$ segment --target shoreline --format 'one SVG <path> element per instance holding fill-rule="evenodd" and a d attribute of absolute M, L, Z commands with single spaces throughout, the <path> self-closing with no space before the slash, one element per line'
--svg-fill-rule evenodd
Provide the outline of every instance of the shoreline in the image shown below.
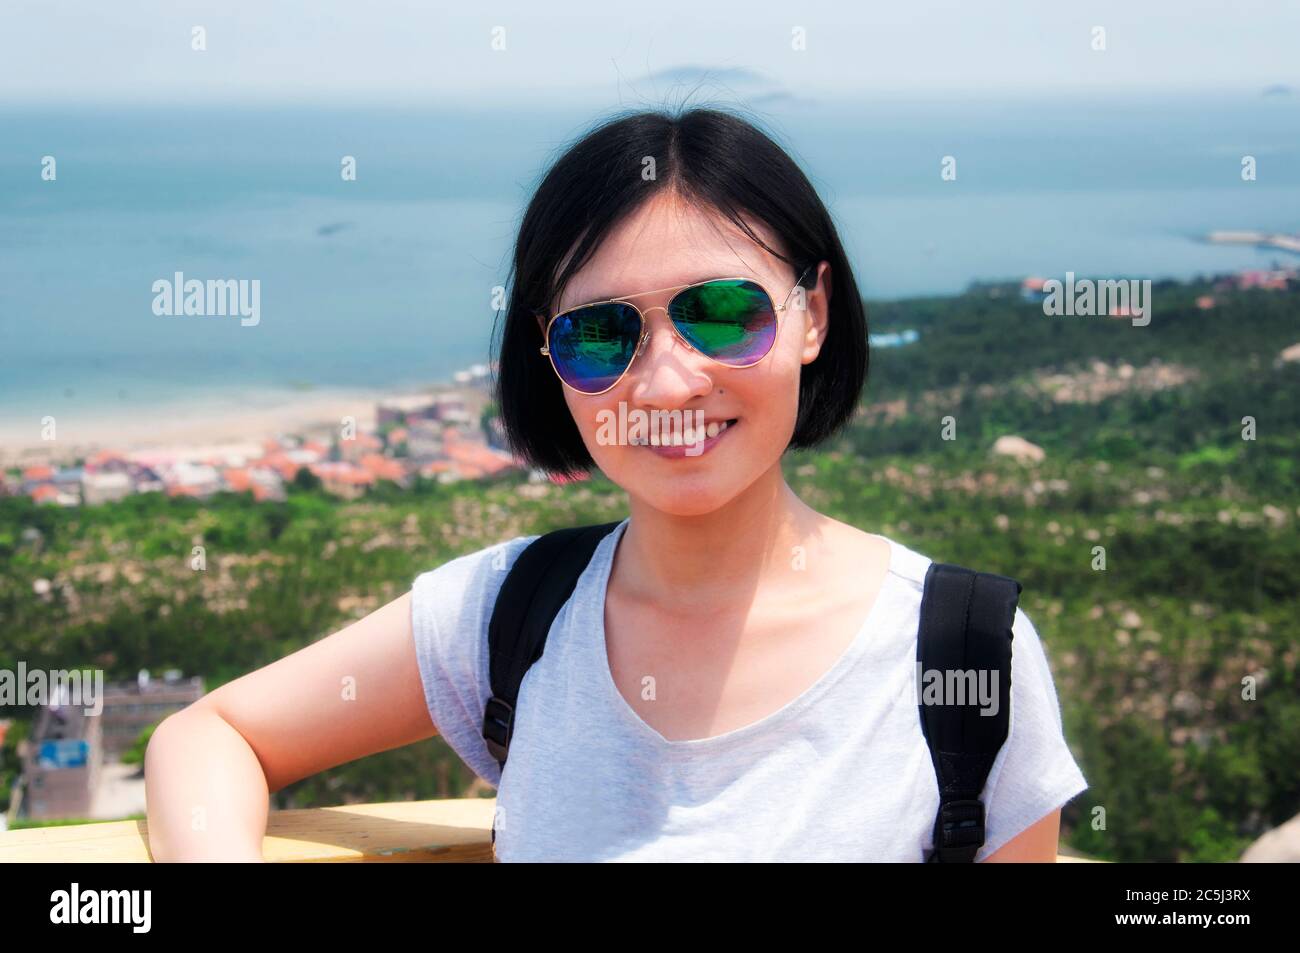
<path fill-rule="evenodd" d="M 313 392 L 259 390 L 251 407 L 248 391 L 224 392 L 169 405 L 136 407 L 108 414 L 95 408 L 85 412 L 61 412 L 54 419 L 54 440 L 42 439 L 42 418 L 34 416 L 22 420 L 10 417 L 0 422 L 0 467 L 67 464 L 101 450 L 114 450 L 128 456 L 203 458 L 207 456 L 260 455 L 263 441 L 289 434 L 307 437 L 336 432 L 345 416 L 354 417 L 358 430 L 374 430 L 377 403 L 395 397 L 446 390 L 454 385 L 441 384 L 399 392 L 383 390 L 337 390 Z"/>

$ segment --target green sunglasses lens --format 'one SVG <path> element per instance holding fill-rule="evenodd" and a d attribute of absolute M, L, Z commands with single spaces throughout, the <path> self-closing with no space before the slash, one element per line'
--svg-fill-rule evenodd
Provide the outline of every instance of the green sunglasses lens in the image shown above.
<path fill-rule="evenodd" d="M 774 306 L 766 291 L 755 282 L 745 279 L 722 279 L 684 290 L 673 299 L 668 308 L 670 318 L 684 339 L 703 354 L 723 364 L 745 366 L 756 363 L 770 351 L 775 340 L 777 324 Z"/>
<path fill-rule="evenodd" d="M 628 367 L 635 355 L 641 334 L 641 319 L 636 309 L 630 305 L 616 302 L 583 307 L 559 316 L 550 325 L 547 344 L 555 369 L 564 382 L 579 392 L 591 394 L 600 393 L 613 385 Z"/>

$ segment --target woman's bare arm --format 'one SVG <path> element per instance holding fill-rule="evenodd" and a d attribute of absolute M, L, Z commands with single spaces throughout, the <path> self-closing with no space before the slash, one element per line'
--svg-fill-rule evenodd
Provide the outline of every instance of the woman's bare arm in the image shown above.
<path fill-rule="evenodd" d="M 1057 808 L 1023 831 L 985 859 L 986 863 L 1007 862 L 1044 862 L 1055 863 L 1059 852 L 1059 834 L 1061 809 Z"/>
<path fill-rule="evenodd" d="M 270 794 L 299 779 L 357 758 L 420 741 L 436 734 L 425 700 L 415 654 L 408 593 L 340 631 L 217 689 L 186 709 L 167 718 L 154 732 L 145 756 L 149 844 L 155 861 L 210 860 L 260 860 Z"/>

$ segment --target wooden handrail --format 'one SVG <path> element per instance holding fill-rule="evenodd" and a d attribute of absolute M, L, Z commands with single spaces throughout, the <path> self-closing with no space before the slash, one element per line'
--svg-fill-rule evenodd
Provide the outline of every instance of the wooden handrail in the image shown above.
<path fill-rule="evenodd" d="M 352 805 L 315 809 L 275 811 L 270 813 L 262 853 L 267 862 L 492 862 L 491 829 L 495 798 L 465 798 Z M 136 820 L 24 829 L 0 833 L 0 864 L 28 862 L 84 863 L 91 862 L 150 862 L 146 821 Z M 1085 859 L 1060 855 L 1059 862 L 1077 862 Z"/>
<path fill-rule="evenodd" d="M 317 809 L 273 811 L 268 816 L 267 834 L 263 842 L 263 857 L 269 862 L 492 862 L 491 827 L 495 798 L 466 798 L 351 805 Z M 151 862 L 145 820 L 136 820 L 24 829 L 0 833 L 0 864 L 23 862 Z"/>

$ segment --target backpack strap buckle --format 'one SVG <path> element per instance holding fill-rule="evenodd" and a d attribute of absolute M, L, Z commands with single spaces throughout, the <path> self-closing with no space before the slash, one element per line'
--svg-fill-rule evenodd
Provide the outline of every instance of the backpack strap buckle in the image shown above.
<path fill-rule="evenodd" d="M 489 752 L 504 767 L 513 730 L 514 709 L 511 705 L 494 695 L 487 701 L 482 732 Z"/>
<path fill-rule="evenodd" d="M 941 804 L 937 818 L 934 834 L 935 857 L 938 862 L 949 863 L 956 862 L 971 863 L 985 839 L 985 811 L 982 801 L 977 800 L 954 800 Z"/>

